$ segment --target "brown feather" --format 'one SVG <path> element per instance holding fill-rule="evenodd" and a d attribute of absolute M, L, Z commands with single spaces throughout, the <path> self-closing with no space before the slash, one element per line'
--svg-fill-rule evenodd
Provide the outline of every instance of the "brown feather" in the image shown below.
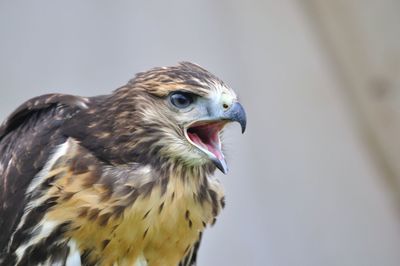
<path fill-rule="evenodd" d="M 4 214 L 7 220 L 0 220 L 0 225 L 5 226 L 6 232 L 0 239 L 0 248 L 7 263 L 12 264 L 24 263 L 30 258 L 36 258 L 35 263 L 43 263 L 49 259 L 64 262 L 73 245 L 77 246 L 83 264 L 88 265 L 132 264 L 144 256 L 149 265 L 176 265 L 182 262 L 194 263 L 201 233 L 208 224 L 212 224 L 223 205 L 223 192 L 220 183 L 211 177 L 215 169 L 215 165 L 192 147 L 185 137 L 181 117 L 168 105 L 167 96 L 174 91 L 185 91 L 206 98 L 221 92 L 236 100 L 234 92 L 215 76 L 204 69 L 192 63 L 185 62 L 173 67 L 157 68 L 139 74 L 127 84 L 109 95 L 86 98 L 63 95 L 50 95 L 33 99 L 15 111 L 0 129 L 0 171 L 2 175 L 0 201 L 1 205 L 0 214 Z M 16 206 L 15 211 L 9 206 Z"/>

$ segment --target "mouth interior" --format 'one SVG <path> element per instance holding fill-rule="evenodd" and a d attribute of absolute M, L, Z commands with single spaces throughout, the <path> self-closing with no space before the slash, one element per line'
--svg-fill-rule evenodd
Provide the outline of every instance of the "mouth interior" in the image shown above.
<path fill-rule="evenodd" d="M 221 149 L 221 145 L 219 135 L 220 132 L 224 126 L 225 122 L 210 122 L 202 123 L 197 123 L 191 126 L 187 130 L 187 135 L 191 142 L 201 149 L 209 152 L 213 154 L 217 158 L 222 160 L 223 156 Z"/>

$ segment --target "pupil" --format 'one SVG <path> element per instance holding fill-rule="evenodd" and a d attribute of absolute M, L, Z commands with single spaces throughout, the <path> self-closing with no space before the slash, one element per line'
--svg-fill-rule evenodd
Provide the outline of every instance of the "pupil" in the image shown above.
<path fill-rule="evenodd" d="M 172 104 L 179 108 L 185 108 L 189 106 L 193 101 L 192 96 L 184 93 L 176 93 L 172 95 L 171 96 L 170 100 Z"/>
<path fill-rule="evenodd" d="M 178 99 L 179 104 L 184 105 L 188 102 L 187 101 L 185 98 L 186 97 L 180 96 Z"/>

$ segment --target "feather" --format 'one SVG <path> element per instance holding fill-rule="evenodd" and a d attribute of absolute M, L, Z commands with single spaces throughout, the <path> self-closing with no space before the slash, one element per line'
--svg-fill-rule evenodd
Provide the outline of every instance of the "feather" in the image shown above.
<path fill-rule="evenodd" d="M 60 94 L 51 94 L 31 99 L 18 108 L 0 127 L 0 225 L 3 232 L 0 236 L 0 265 L 57 264 L 109 265 L 113 264 L 146 265 L 195 265 L 202 233 L 207 225 L 212 225 L 223 206 L 223 192 L 221 184 L 211 177 L 216 168 L 206 153 L 187 140 L 187 124 L 198 120 L 199 114 L 210 115 L 210 109 L 200 105 L 218 103 L 217 108 L 227 108 L 227 103 L 219 105 L 218 101 L 237 101 L 234 92 L 215 76 L 204 69 L 192 63 L 185 62 L 175 67 L 157 68 L 139 74 L 126 85 L 116 90 L 112 94 L 87 98 Z M 175 109 L 168 100 L 168 95 L 184 90 L 199 98 L 197 109 L 186 113 Z M 213 131 L 213 140 L 217 140 L 221 128 Z M 208 127 L 203 127 L 202 140 L 206 140 Z M 244 114 L 235 116 L 245 120 Z M 219 144 L 210 148 L 220 148 Z"/>

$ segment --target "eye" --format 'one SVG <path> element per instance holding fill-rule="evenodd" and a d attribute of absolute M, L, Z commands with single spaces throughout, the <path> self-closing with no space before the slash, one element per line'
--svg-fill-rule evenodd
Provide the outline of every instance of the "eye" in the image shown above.
<path fill-rule="evenodd" d="M 184 108 L 185 108 L 192 104 L 194 101 L 193 95 L 189 93 L 183 92 L 175 92 L 170 96 L 170 100 L 172 104 L 176 107 L 181 109 Z"/>

